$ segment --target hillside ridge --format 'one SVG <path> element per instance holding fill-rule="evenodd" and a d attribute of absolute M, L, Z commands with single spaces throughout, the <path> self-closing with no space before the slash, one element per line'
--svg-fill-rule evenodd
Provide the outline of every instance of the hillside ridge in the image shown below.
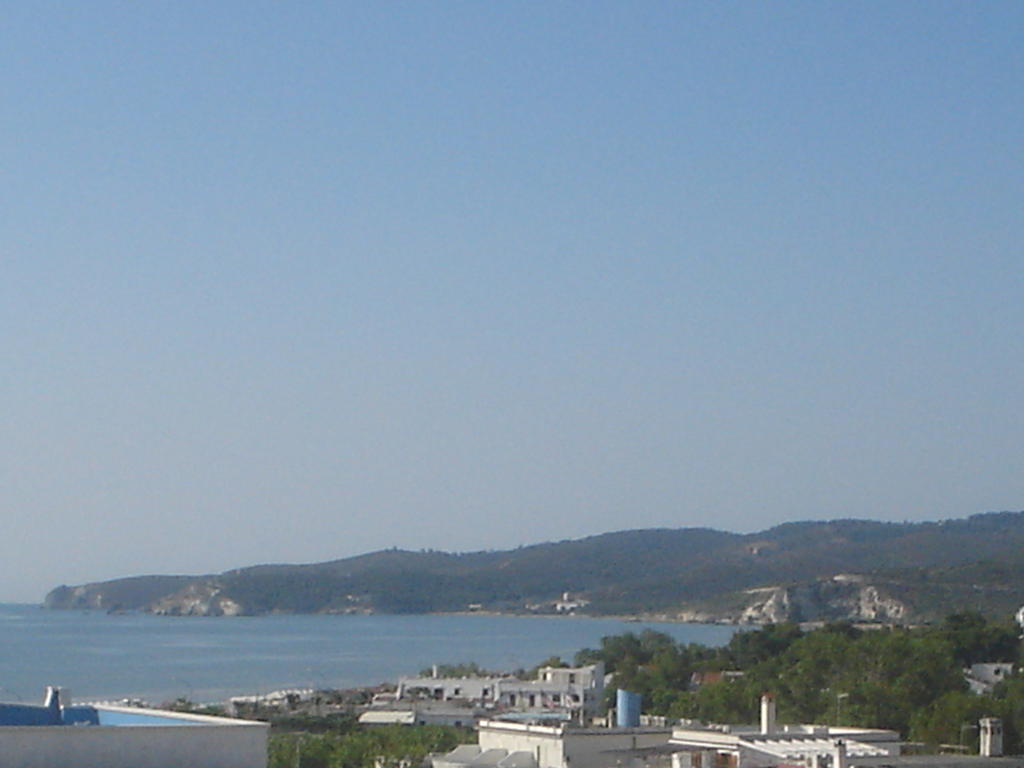
<path fill-rule="evenodd" d="M 593 615 L 655 616 L 672 620 L 747 622 L 808 621 L 843 619 L 894 622 L 925 621 L 965 607 L 1003 614 L 1024 601 L 1024 550 L 1024 512 L 995 512 L 936 522 L 898 523 L 851 519 L 788 522 L 756 533 L 740 534 L 703 527 L 626 530 L 505 550 L 460 553 L 388 549 L 311 564 L 270 563 L 199 576 L 140 576 L 52 589 L 43 602 L 46 608 L 149 612 L 172 615 L 247 615 L 277 613 L 423 613 L 479 610 L 509 613 L 585 613 Z"/>

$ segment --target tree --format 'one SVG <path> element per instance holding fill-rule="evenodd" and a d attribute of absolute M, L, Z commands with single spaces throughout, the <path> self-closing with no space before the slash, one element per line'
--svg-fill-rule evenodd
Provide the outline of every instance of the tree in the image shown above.
<path fill-rule="evenodd" d="M 989 622 L 978 612 L 966 612 L 949 615 L 936 631 L 937 635 L 951 644 L 956 662 L 963 666 L 985 662 L 1018 662 L 1020 653 L 1019 631 L 1015 624 L 1008 622 Z"/>

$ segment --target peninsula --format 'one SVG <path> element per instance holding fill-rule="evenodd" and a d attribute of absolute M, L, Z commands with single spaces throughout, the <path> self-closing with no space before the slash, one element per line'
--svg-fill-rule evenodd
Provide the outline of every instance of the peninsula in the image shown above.
<path fill-rule="evenodd" d="M 967 608 L 995 615 L 1011 614 L 1024 600 L 1024 512 L 1000 512 L 938 522 L 896 524 L 861 520 L 793 522 L 748 535 L 701 528 L 631 530 L 508 550 L 465 553 L 387 550 L 322 563 L 261 565 L 202 576 L 140 576 L 52 589 L 43 601 L 46 608 L 152 612 L 157 614 L 222 616 L 279 613 L 423 613 L 471 611 L 640 616 L 683 621 L 757 623 L 792 621 L 844 620 L 903 623 L 931 620 Z"/>

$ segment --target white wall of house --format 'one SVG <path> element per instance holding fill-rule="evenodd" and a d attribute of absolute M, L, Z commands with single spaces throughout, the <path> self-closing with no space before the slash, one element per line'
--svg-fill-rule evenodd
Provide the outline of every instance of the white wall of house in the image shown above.
<path fill-rule="evenodd" d="M 453 678 L 413 677 L 415 678 L 400 678 L 397 695 L 399 699 L 410 694 L 415 689 L 426 690 L 430 696 L 439 700 L 464 699 L 484 702 L 496 700 L 502 683 L 506 682 L 508 678 L 473 677 Z"/>
<path fill-rule="evenodd" d="M 399 679 L 397 698 L 410 697 L 414 690 L 426 691 L 429 697 L 438 700 L 465 700 L 515 709 L 524 709 L 558 707 L 569 709 L 583 708 L 590 712 L 598 707 L 604 686 L 604 666 L 599 664 L 576 668 L 545 667 L 538 671 L 538 680 L 525 681 L 512 677 L 463 677 L 459 678 L 409 677 Z"/>
<path fill-rule="evenodd" d="M 625 729 L 581 729 L 487 721 L 479 724 L 479 744 L 482 749 L 504 749 L 510 752 L 524 751 L 533 754 L 540 768 L 611 768 L 618 765 L 629 765 L 632 761 L 627 751 L 666 745 L 671 735 L 668 729 L 633 728 Z"/>
<path fill-rule="evenodd" d="M 561 768 L 565 766 L 562 741 L 559 737 L 562 728 L 488 721 L 481 721 L 478 725 L 478 740 L 481 749 L 504 749 L 511 753 L 521 751 L 533 754 L 539 768 Z"/>
<path fill-rule="evenodd" d="M 628 765 L 633 761 L 627 750 L 637 750 L 666 745 L 670 737 L 670 733 L 667 729 L 661 730 L 633 728 L 619 729 L 570 731 L 565 735 L 564 750 L 568 768 L 610 768 L 619 764 Z"/>

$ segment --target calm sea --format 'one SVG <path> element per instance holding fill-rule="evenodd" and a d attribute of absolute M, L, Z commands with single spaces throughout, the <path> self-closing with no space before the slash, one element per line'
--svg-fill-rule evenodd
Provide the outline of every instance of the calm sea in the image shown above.
<path fill-rule="evenodd" d="M 597 646 L 602 636 L 653 628 L 682 641 L 714 645 L 725 644 L 735 631 L 733 627 L 689 624 L 633 623 L 607 619 L 543 617 L 451 616 L 334 616 L 326 615 L 214 618 L 184 618 L 45 610 L 35 606 L 0 605 L 0 701 L 40 701 L 47 683 L 69 688 L 75 700 L 137 696 L 155 703 L 183 696 L 199 702 L 219 701 L 231 695 L 260 693 L 287 687 L 351 687 L 393 681 L 402 674 L 414 674 L 432 664 L 474 661 L 489 669 L 528 668 L 555 654 L 569 661 L 579 648 Z"/>

